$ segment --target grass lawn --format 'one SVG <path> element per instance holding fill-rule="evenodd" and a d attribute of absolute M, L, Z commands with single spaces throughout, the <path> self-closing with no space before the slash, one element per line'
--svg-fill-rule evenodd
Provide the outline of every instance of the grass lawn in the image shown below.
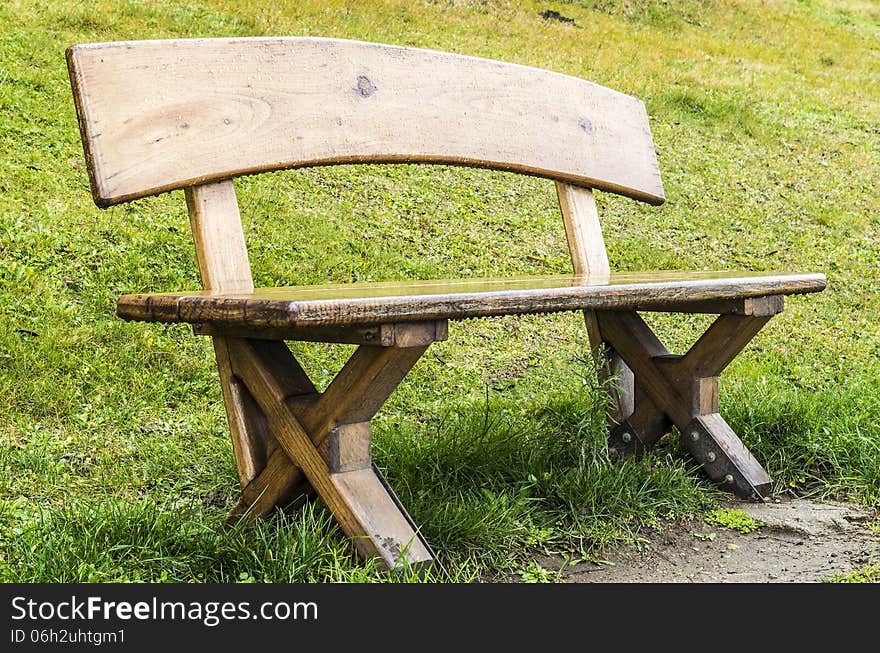
<path fill-rule="evenodd" d="M 572 74 L 641 97 L 647 104 L 668 199 L 660 209 L 602 193 L 598 198 L 613 269 L 720 269 L 824 271 L 830 284 L 822 294 L 794 298 L 727 371 L 721 386 L 721 411 L 774 478 L 776 491 L 852 500 L 880 510 L 880 214 L 877 210 L 880 160 L 880 4 L 856 0 L 527 1 L 452 0 L 345 2 L 256 0 L 40 2 L 5 0 L 0 12 L 0 397 L 0 581 L 379 581 L 387 579 L 357 556 L 323 507 L 277 516 L 250 530 L 223 530 L 223 520 L 238 488 L 210 343 L 182 325 L 127 324 L 114 316 L 120 293 L 198 288 L 198 273 L 181 191 L 102 211 L 92 205 L 63 54 L 67 46 L 82 42 L 206 36 L 321 35 L 394 43 L 512 61 Z M 451 323 L 449 341 L 434 345 L 376 419 L 374 448 L 377 461 L 456 581 L 515 573 L 535 577 L 534 553 L 554 552 L 574 560 L 601 557 L 603 546 L 634 539 L 636 529 L 716 508 L 719 496 L 673 437 L 639 461 L 609 461 L 604 445 L 603 392 L 593 380 L 582 322 L 575 313 Z M 303 170 L 238 180 L 237 187 L 257 285 L 567 272 L 569 261 L 552 183 L 513 175 L 444 167 L 372 166 Z M 352 348 L 298 344 L 294 349 L 320 383 L 330 380 Z M 671 349 L 680 349 L 706 326 L 706 317 L 648 316 Z M 551 8 L 574 22 L 541 18 Z M 852 578 L 877 579 L 874 568 Z"/>

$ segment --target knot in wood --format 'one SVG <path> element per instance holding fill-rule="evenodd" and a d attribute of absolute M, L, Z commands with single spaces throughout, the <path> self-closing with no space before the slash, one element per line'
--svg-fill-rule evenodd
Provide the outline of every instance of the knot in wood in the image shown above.
<path fill-rule="evenodd" d="M 371 81 L 369 78 L 363 75 L 359 75 L 356 80 L 356 86 L 354 90 L 362 97 L 367 98 L 374 94 L 378 89 Z"/>

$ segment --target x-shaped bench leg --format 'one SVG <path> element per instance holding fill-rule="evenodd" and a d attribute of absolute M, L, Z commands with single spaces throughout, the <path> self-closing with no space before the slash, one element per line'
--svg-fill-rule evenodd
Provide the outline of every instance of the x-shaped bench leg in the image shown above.
<path fill-rule="evenodd" d="M 232 376 L 243 385 L 264 416 L 269 437 L 263 469 L 243 487 L 241 503 L 232 516 L 265 514 L 298 493 L 315 490 L 364 558 L 378 558 L 388 569 L 426 564 L 432 560 L 431 550 L 372 462 L 370 421 L 432 341 L 445 338 L 445 321 L 396 325 L 397 335 L 394 346 L 361 345 L 323 393 L 318 393 L 286 345 L 282 341 L 235 338 L 226 338 Z"/>
<path fill-rule="evenodd" d="M 673 423 L 681 432 L 684 444 L 711 479 L 744 498 L 758 500 L 767 495 L 770 488 L 770 477 L 718 412 L 718 376 L 775 313 L 782 311 L 782 297 L 767 297 L 746 301 L 740 314 L 721 314 L 684 356 L 671 355 L 637 313 L 622 311 L 601 311 L 596 314 L 602 338 L 635 374 L 634 406 L 631 414 L 613 429 L 608 444 L 619 452 L 639 453 L 660 438 Z"/>

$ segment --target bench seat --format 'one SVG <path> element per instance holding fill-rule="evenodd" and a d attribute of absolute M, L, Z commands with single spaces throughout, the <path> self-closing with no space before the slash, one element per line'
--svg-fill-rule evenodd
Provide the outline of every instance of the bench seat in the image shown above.
<path fill-rule="evenodd" d="M 356 283 L 255 289 L 250 292 L 217 292 L 205 291 L 125 295 L 118 300 L 117 313 L 125 319 L 158 322 L 204 323 L 253 328 L 352 326 L 400 322 L 438 320 L 524 313 L 537 313 L 579 310 L 630 310 L 723 313 L 748 312 L 741 301 L 750 298 L 816 292 L 825 288 L 825 276 L 821 274 L 775 274 L 748 272 L 620 272 L 601 279 L 581 275 L 541 276 L 483 279 Z"/>

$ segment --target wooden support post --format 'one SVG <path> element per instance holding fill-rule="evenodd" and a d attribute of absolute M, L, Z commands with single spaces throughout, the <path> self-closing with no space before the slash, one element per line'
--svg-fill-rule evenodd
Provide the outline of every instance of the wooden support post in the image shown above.
<path fill-rule="evenodd" d="M 186 199 L 203 287 L 207 290 L 226 291 L 252 291 L 253 284 L 233 181 L 229 180 L 190 187 L 185 190 Z M 240 483 L 244 488 L 266 465 L 268 435 L 266 431 L 266 420 L 246 389 L 233 377 L 227 347 L 229 340 L 224 337 L 215 337 L 213 341 L 216 361 Z"/>
<path fill-rule="evenodd" d="M 758 501 L 769 494 L 771 483 L 771 478 L 718 412 L 716 412 L 697 416 L 682 430 L 682 442 L 692 455 L 701 465 L 709 478 L 720 484 L 722 488 L 733 492 L 741 498 Z"/>
<path fill-rule="evenodd" d="M 635 374 L 636 388 L 635 410 L 612 432 L 612 441 L 617 451 L 638 453 L 661 437 L 670 422 L 682 432 L 683 442 L 711 479 L 744 498 L 756 500 L 766 496 L 770 488 L 770 477 L 718 413 L 718 376 L 776 312 L 782 310 L 781 300 L 768 298 L 765 302 L 757 304 L 752 315 L 720 315 L 704 334 L 684 356 L 672 356 L 636 312 L 606 311 L 597 313 L 601 334 L 623 358 Z"/>
<path fill-rule="evenodd" d="M 270 432 L 275 434 L 280 447 L 269 455 L 265 468 L 243 490 L 241 503 L 233 513 L 233 518 L 243 514 L 260 515 L 273 509 L 305 478 L 317 492 L 364 557 L 377 557 L 390 569 L 411 565 L 423 565 L 432 559 L 430 548 L 415 528 L 412 521 L 373 466 L 370 453 L 370 420 L 431 343 L 446 336 L 446 325 L 445 321 L 394 325 L 396 346 L 387 347 L 364 345 L 360 346 L 323 393 L 301 392 L 302 384 L 292 383 L 300 378 L 301 369 L 285 345 L 273 341 L 238 339 L 230 341 L 231 364 L 235 375 L 241 378 L 267 417 Z"/>
<path fill-rule="evenodd" d="M 556 189 L 564 224 L 567 241 L 575 273 L 588 276 L 598 281 L 607 280 L 610 276 L 610 268 L 594 196 L 591 190 L 556 181 Z M 600 381 L 609 393 L 611 403 L 608 411 L 609 427 L 613 428 L 627 418 L 634 410 L 634 394 L 633 374 L 619 355 L 604 342 L 595 311 L 588 310 L 583 312 L 592 354 L 597 364 Z"/>

